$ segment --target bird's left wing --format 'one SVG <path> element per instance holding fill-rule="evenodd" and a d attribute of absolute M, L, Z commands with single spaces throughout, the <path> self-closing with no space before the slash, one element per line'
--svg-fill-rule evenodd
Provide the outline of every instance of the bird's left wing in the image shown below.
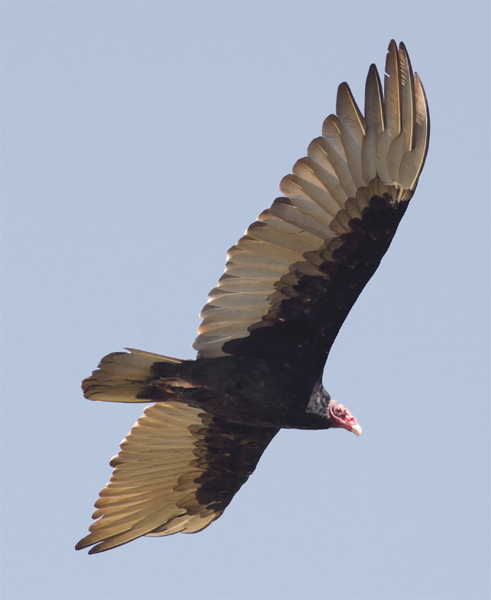
<path fill-rule="evenodd" d="M 228 423 L 201 410 L 176 402 L 162 402 L 148 407 L 121 445 L 121 452 L 109 462 L 114 469 L 110 482 L 100 493 L 93 516 L 96 520 L 90 527 L 91 533 L 75 545 L 77 550 L 97 544 L 88 553 L 98 553 L 124 544 L 144 535 L 163 536 L 179 532 L 192 533 L 202 530 L 221 515 L 236 493 L 254 470 L 263 452 L 278 430 L 270 428 L 250 427 Z"/>
<path fill-rule="evenodd" d="M 313 140 L 308 149 L 308 156 L 296 162 L 292 174 L 281 180 L 280 189 L 284 194 L 249 227 L 245 235 L 229 252 L 225 272 L 201 313 L 203 320 L 194 344 L 200 358 L 211 358 L 235 354 L 290 362 L 307 359 L 324 360 L 346 316 L 387 250 L 416 187 L 427 153 L 429 134 L 429 119 L 426 98 L 419 77 L 414 74 L 404 45 L 391 41 L 387 55 L 384 93 L 376 68 L 372 64 L 367 78 L 365 98 L 365 116 L 361 113 L 346 82 L 339 86 L 335 115 L 329 116 L 324 123 L 322 136 Z"/>

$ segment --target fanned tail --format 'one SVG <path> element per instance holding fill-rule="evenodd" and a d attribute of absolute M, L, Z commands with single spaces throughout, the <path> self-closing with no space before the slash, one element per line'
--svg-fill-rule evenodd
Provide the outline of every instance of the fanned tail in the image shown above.
<path fill-rule="evenodd" d="M 161 372 L 163 362 L 170 377 L 176 376 L 183 361 L 178 359 L 134 349 L 128 348 L 129 353 L 117 352 L 109 354 L 102 359 L 97 369 L 87 378 L 82 383 L 82 387 L 85 397 L 90 400 L 114 402 L 141 402 L 148 403 L 150 399 L 141 397 L 147 389 L 147 381 L 155 378 L 154 365 L 158 364 Z"/>

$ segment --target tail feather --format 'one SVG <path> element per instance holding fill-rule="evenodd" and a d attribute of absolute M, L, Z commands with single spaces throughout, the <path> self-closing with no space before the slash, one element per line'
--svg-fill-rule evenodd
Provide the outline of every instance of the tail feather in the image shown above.
<path fill-rule="evenodd" d="M 184 362 L 178 359 L 134 349 L 128 348 L 129 352 L 117 352 L 109 354 L 102 359 L 97 369 L 87 378 L 82 383 L 82 387 L 85 397 L 90 400 L 116 402 L 141 402 L 148 403 L 148 399 L 139 398 L 140 394 L 146 389 L 146 382 L 156 376 L 152 370 L 154 363 L 167 363 L 177 365 Z"/>

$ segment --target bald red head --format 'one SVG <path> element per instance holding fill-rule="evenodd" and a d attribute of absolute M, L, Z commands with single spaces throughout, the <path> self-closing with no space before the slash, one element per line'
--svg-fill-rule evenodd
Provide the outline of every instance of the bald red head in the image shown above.
<path fill-rule="evenodd" d="M 343 405 L 333 400 L 329 404 L 329 412 L 332 422 L 331 427 L 339 428 L 343 428 L 353 433 L 358 436 L 360 435 L 362 431 L 355 418 Z"/>

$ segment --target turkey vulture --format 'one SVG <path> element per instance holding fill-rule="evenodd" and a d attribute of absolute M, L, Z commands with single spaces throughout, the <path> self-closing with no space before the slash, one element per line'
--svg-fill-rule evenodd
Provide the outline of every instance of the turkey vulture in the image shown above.
<path fill-rule="evenodd" d="M 279 184 L 282 193 L 228 252 L 225 271 L 201 312 L 203 320 L 193 347 L 198 351 L 197 360 L 182 360 L 132 349 L 107 355 L 82 386 L 87 399 L 116 402 L 152 402 L 121 444 L 121 451 L 109 462 L 114 469 L 110 482 L 100 493 L 89 534 L 76 545 L 76 550 L 95 545 L 89 553 L 97 553 L 122 545 L 139 537 L 199 532 L 219 517 L 252 473 L 265 449 L 281 428 L 315 429 L 344 428 L 359 435 L 362 429 L 348 410 L 332 399 L 321 383 L 324 365 L 342 323 L 388 249 L 416 187 L 428 151 L 429 119 L 426 97 L 418 75 L 413 73 L 405 46 L 391 41 L 387 53 L 384 92 L 375 65 L 370 66 L 366 84 L 364 117 L 345 82 L 338 87 L 336 114 L 326 118 L 320 136 L 311 142 L 306 155 Z"/>

